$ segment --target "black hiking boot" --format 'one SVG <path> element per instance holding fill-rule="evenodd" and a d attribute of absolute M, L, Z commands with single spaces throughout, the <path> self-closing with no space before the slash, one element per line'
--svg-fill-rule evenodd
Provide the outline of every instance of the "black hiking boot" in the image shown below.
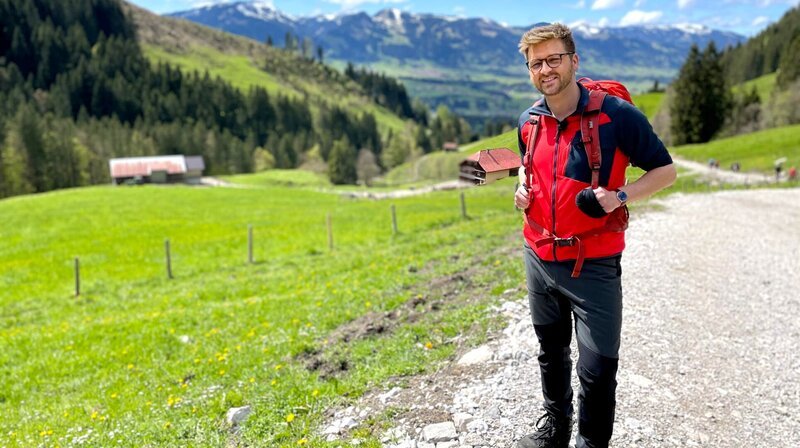
<path fill-rule="evenodd" d="M 536 424 L 536 430 L 533 434 L 527 435 L 517 442 L 517 448 L 568 448 L 571 437 L 573 422 L 571 417 L 560 419 L 550 413 L 546 413 L 539 418 Z"/>

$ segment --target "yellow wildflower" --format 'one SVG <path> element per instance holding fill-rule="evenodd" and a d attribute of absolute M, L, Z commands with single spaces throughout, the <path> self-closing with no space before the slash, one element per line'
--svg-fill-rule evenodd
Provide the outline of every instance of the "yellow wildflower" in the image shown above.
<path fill-rule="evenodd" d="M 295 415 L 292 413 L 291 413 L 286 416 L 286 422 L 289 423 L 293 422 L 295 418 Z"/>

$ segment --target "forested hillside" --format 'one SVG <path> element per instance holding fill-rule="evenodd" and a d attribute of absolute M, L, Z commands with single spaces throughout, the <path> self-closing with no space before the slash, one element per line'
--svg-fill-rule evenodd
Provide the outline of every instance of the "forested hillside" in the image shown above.
<path fill-rule="evenodd" d="M 107 159 L 119 156 L 173 154 L 203 154 L 209 174 L 250 172 L 263 167 L 296 167 L 311 149 L 325 159 L 338 140 L 353 148 L 365 149 L 380 157 L 383 145 L 375 116 L 362 108 L 344 107 L 334 103 L 316 103 L 314 115 L 306 98 L 290 90 L 269 91 L 263 86 L 250 86 L 245 90 L 207 72 L 186 71 L 168 63 L 150 63 L 136 40 L 136 28 L 118 0 L 81 0 L 65 3 L 53 0 L 0 0 L 0 197 L 109 182 Z M 331 83 L 345 84 L 347 78 L 317 61 L 303 60 Z M 364 93 L 362 103 L 373 104 Z M 406 112 L 407 104 L 394 108 Z"/>
<path fill-rule="evenodd" d="M 736 84 L 768 74 L 776 72 L 777 70 L 795 72 L 798 68 L 798 55 L 800 51 L 800 7 L 796 6 L 785 13 L 781 19 L 745 43 L 732 48 L 724 53 L 722 61 L 728 80 L 731 84 Z M 784 79 L 779 76 L 779 84 L 784 85 L 794 77 L 788 76 Z"/>

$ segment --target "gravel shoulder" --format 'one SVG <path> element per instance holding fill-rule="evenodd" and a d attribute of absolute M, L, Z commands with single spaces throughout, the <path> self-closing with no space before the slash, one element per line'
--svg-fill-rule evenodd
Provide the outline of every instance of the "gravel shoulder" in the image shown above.
<path fill-rule="evenodd" d="M 627 236 L 627 247 L 623 257 L 624 316 L 613 447 L 674 447 L 697 446 L 732 447 L 792 447 L 800 445 L 800 419 L 796 410 L 800 400 L 800 278 L 800 189 L 725 191 L 702 195 L 673 195 L 658 202 L 659 208 L 634 215 Z M 538 345 L 531 325 L 523 285 L 496 309 L 508 319 L 508 327 L 481 347 L 435 373 L 409 379 L 407 388 L 369 392 L 354 407 L 339 410 L 322 429 L 333 439 L 340 437 L 336 426 L 391 407 L 403 410 L 396 418 L 396 425 L 384 438 L 385 447 L 436 448 L 485 446 L 498 447 L 514 446 L 513 441 L 530 431 L 541 412 L 541 395 L 537 360 Z M 520 253 L 520 284 L 524 285 Z M 573 388 L 579 387 L 574 375 Z"/>

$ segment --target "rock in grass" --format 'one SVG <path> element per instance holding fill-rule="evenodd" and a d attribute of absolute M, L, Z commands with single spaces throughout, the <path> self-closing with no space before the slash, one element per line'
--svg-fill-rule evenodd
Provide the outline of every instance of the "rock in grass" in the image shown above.
<path fill-rule="evenodd" d="M 226 420 L 230 426 L 235 426 L 243 422 L 248 418 L 251 413 L 251 406 L 243 406 L 229 409 L 226 415 Z"/>
<path fill-rule="evenodd" d="M 465 354 L 461 358 L 458 362 L 458 365 L 471 365 L 483 363 L 491 360 L 493 352 L 488 346 L 484 345 L 483 346 L 476 348 Z"/>

